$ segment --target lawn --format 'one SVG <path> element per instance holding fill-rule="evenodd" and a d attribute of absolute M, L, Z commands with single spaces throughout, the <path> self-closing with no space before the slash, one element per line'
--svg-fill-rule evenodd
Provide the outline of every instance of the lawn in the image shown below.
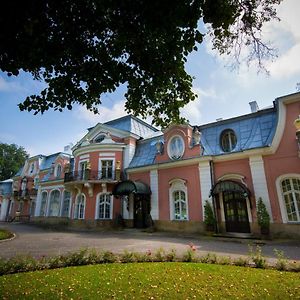
<path fill-rule="evenodd" d="M 8 239 L 9 238 L 13 237 L 13 234 L 9 231 L 5 229 L 1 229 L 0 227 L 0 240 Z"/>
<path fill-rule="evenodd" d="M 238 299 L 300 299 L 300 278 L 299 273 L 277 271 L 273 270 L 195 263 L 124 263 L 93 265 L 15 274 L 0 277 L 0 299 L 7 299 L 139 299 Z"/>

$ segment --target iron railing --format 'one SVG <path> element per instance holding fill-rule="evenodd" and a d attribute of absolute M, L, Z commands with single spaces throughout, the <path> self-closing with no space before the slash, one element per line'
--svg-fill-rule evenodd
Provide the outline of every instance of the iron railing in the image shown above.
<path fill-rule="evenodd" d="M 88 170 L 65 173 L 64 182 L 81 181 L 112 181 L 116 180 L 116 174 L 114 170 L 110 169 L 104 169 L 106 170 L 98 171 Z"/>

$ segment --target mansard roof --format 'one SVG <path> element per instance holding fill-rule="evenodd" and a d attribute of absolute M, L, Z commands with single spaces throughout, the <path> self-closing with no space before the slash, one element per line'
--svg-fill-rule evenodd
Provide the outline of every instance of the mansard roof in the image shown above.
<path fill-rule="evenodd" d="M 275 133 L 277 121 L 277 114 L 275 108 L 269 108 L 253 113 L 238 117 L 237 117 L 200 126 L 196 126 L 201 133 L 201 143 L 204 149 L 204 155 L 220 155 L 225 154 L 220 145 L 220 137 L 223 131 L 230 128 L 235 133 L 237 140 L 236 147 L 230 153 L 258 148 L 267 147 L 271 145 Z"/>
<path fill-rule="evenodd" d="M 104 124 L 114 128 L 127 131 L 137 135 L 143 138 L 150 136 L 154 133 L 158 131 L 158 129 L 135 117 L 131 115 L 129 115 L 113 120 L 109 121 L 105 123 Z"/>

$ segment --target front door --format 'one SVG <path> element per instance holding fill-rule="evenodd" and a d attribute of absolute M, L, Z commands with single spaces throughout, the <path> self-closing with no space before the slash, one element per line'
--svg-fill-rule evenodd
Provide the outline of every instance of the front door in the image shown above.
<path fill-rule="evenodd" d="M 250 233 L 250 228 L 247 209 L 246 199 L 240 193 L 234 192 L 224 192 L 223 194 L 224 212 L 225 214 L 226 230 L 228 232 Z"/>
<path fill-rule="evenodd" d="M 147 218 L 150 212 L 149 201 L 146 196 L 142 196 L 136 195 L 134 199 L 134 227 L 137 228 L 143 228 L 147 227 Z"/>

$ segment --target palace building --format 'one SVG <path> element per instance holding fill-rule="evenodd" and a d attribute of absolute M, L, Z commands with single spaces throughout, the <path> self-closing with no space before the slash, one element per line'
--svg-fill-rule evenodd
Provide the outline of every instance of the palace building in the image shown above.
<path fill-rule="evenodd" d="M 257 235 L 260 231 L 257 221 L 257 202 L 261 198 L 270 216 L 270 233 L 274 236 L 300 237 L 300 92 L 275 99 L 271 108 L 259 109 L 256 102 L 250 102 L 251 113 L 244 115 L 203 125 L 174 124 L 161 131 L 139 119 L 130 115 L 104 123 L 99 123 L 88 130 L 85 136 L 72 147 L 72 153 L 56 153 L 48 156 L 42 155 L 30 157 L 20 171 L 12 178 L 13 182 L 4 182 L 0 183 L 0 220 L 28 219 L 32 222 L 83 228 L 105 229 L 118 225 L 140 228 L 153 227 L 158 230 L 204 233 L 207 229 L 204 222 L 204 205 L 209 202 L 216 220 L 215 231 L 220 234 L 241 233 L 247 235 Z M 6 186 L 11 184 L 11 190 Z"/>

